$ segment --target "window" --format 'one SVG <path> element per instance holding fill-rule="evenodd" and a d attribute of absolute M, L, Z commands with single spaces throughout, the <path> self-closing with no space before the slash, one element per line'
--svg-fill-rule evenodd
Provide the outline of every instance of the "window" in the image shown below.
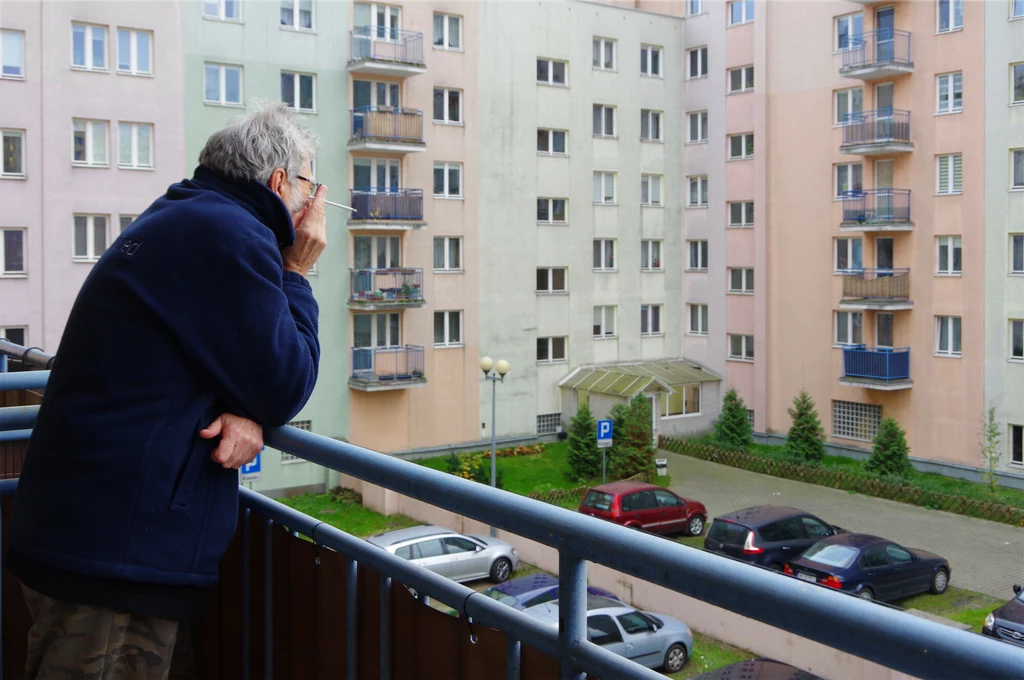
<path fill-rule="evenodd" d="M 1011 64 L 1011 103 L 1016 104 L 1024 103 L 1024 63 Z M 1020 1 L 1024 4 L 1024 0 Z"/>
<path fill-rule="evenodd" d="M 137 219 L 138 215 L 125 215 L 123 214 L 119 216 L 119 232 L 117 233 L 122 233 Z"/>
<path fill-rule="evenodd" d="M 148 124 L 120 122 L 118 126 L 118 167 L 128 169 L 149 169 L 153 167 L 153 126 Z"/>
<path fill-rule="evenodd" d="M 835 345 L 863 344 L 863 314 L 860 312 L 846 312 L 840 311 L 835 313 Z"/>
<path fill-rule="evenodd" d="M 754 430 L 755 424 L 755 411 L 751 409 L 747 409 L 747 419 L 749 423 L 752 431 Z"/>
<path fill-rule="evenodd" d="M 616 201 L 616 173 L 598 171 L 593 173 L 593 202 L 596 204 L 615 205 Z"/>
<path fill-rule="evenodd" d="M 1020 18 L 1024 17 L 1024 0 L 1011 0 L 1011 18 Z"/>
<path fill-rule="evenodd" d="M 961 318 L 950 316 L 936 316 L 936 338 L 937 354 L 947 356 L 961 356 Z"/>
<path fill-rule="evenodd" d="M 863 270 L 863 240 L 860 238 L 837 238 L 835 241 L 835 264 L 834 271 L 839 272 L 850 270 Z"/>
<path fill-rule="evenodd" d="M 937 113 L 950 113 L 962 111 L 962 72 L 947 74 L 936 76 Z"/>
<path fill-rule="evenodd" d="M 962 28 L 963 24 L 963 0 L 937 0 L 938 4 L 938 32 L 946 32 Z"/>
<path fill-rule="evenodd" d="M 729 271 L 729 292 L 734 293 L 754 293 L 754 270 L 751 268 L 731 268 Z"/>
<path fill-rule="evenodd" d="M 703 13 L 703 0 L 688 0 L 688 14 L 691 16 L 695 16 Z"/>
<path fill-rule="evenodd" d="M 835 198 L 842 198 L 845 193 L 852 191 L 860 191 L 863 189 L 862 174 L 862 163 L 848 163 L 835 165 Z"/>
<path fill-rule="evenodd" d="M 537 363 L 549 363 L 562 362 L 566 360 L 566 352 L 567 338 L 563 336 L 561 337 L 546 337 L 537 339 Z"/>
<path fill-rule="evenodd" d="M 937 194 L 959 194 L 962 190 L 962 157 L 960 153 L 937 156 Z"/>
<path fill-rule="evenodd" d="M 1024 189 L 1024 149 L 1017 149 L 1012 152 L 1012 189 Z"/>
<path fill-rule="evenodd" d="M 1010 442 L 1011 456 L 1010 463 L 1014 465 L 1024 465 L 1024 428 L 1020 425 L 1010 425 Z"/>
<path fill-rule="evenodd" d="M 863 98 L 863 91 L 860 87 L 836 91 L 835 96 L 835 115 L 834 124 L 839 125 L 846 125 L 853 121 L 862 112 Z"/>
<path fill-rule="evenodd" d="M 560 431 L 561 421 L 561 413 L 541 414 L 536 415 L 537 423 L 537 435 L 544 435 L 555 434 Z M 538 602 L 536 598 L 531 600 L 528 606 L 533 606 L 544 602 Z"/>
<path fill-rule="evenodd" d="M 75 215 L 73 226 L 73 261 L 97 261 L 107 247 L 107 217 L 98 215 Z"/>
<path fill-rule="evenodd" d="M 0 78 L 24 79 L 24 32 L 3 29 L 0 33 Z"/>
<path fill-rule="evenodd" d="M 648 45 L 641 45 L 640 68 L 641 74 L 649 76 L 659 77 L 663 76 L 661 67 L 662 59 L 662 48 Z"/>
<path fill-rule="evenodd" d="M 593 136 L 614 137 L 616 129 L 615 125 L 616 109 L 614 106 L 608 106 L 597 104 L 593 104 Z"/>
<path fill-rule="evenodd" d="M 537 198 L 537 220 L 539 223 L 556 224 L 567 224 L 567 204 L 568 200 L 564 198 Z"/>
<path fill-rule="evenodd" d="M 865 441 L 872 441 L 878 432 L 882 417 L 882 406 L 852 402 L 833 400 L 832 405 L 832 434 L 836 437 Z"/>
<path fill-rule="evenodd" d="M 890 566 L 885 556 L 884 551 L 881 547 L 872 547 L 865 550 L 858 561 L 858 566 L 862 569 L 871 569 Z"/>
<path fill-rule="evenodd" d="M 106 58 L 106 46 L 107 30 L 105 26 L 90 25 L 77 23 L 72 23 L 72 67 L 81 69 L 107 71 Z"/>
<path fill-rule="evenodd" d="M 744 202 L 735 202 L 729 203 L 729 227 L 749 227 L 753 226 L 754 220 L 754 201 L 746 201 Z"/>
<path fill-rule="evenodd" d="M 600 646 L 622 642 L 622 635 L 617 625 L 610 616 L 604 615 L 596 615 L 587 617 L 587 635 L 588 641 Z"/>
<path fill-rule="evenodd" d="M 0 337 L 2 337 L 9 342 L 24 347 L 27 345 L 26 340 L 26 329 L 23 327 L 8 327 L 4 328 L 0 328 Z"/>
<path fill-rule="evenodd" d="M 434 162 L 434 171 L 433 192 L 435 197 L 457 198 L 462 196 L 461 191 L 461 176 L 462 164 L 450 162 Z"/>
<path fill-rule="evenodd" d="M 135 75 L 150 75 L 152 71 L 151 60 L 153 35 L 148 31 L 122 29 L 118 28 L 118 62 L 117 69 L 119 73 Z"/>
<path fill-rule="evenodd" d="M 446 554 L 442 541 L 439 539 L 430 539 L 408 546 L 412 549 L 413 555 L 413 559 L 424 559 L 442 556 Z"/>
<path fill-rule="evenodd" d="M 614 271 L 616 267 L 615 254 L 615 240 L 611 239 L 595 239 L 593 242 L 593 267 L 595 271 Z"/>
<path fill-rule="evenodd" d="M 936 238 L 937 250 L 937 273 L 949 275 L 958 274 L 962 274 L 962 256 L 961 237 L 957 236 L 944 236 Z"/>
<path fill-rule="evenodd" d="M 701 413 L 701 386 L 698 382 L 677 387 L 674 392 L 663 395 L 663 410 L 662 417 L 669 417 L 685 415 L 696 415 Z"/>
<path fill-rule="evenodd" d="M 662 141 L 662 136 L 661 124 L 662 118 L 662 112 L 658 111 L 641 109 L 641 141 Z"/>
<path fill-rule="evenodd" d="M 24 150 L 25 142 L 25 132 L 20 130 L 0 130 L 0 153 L 2 153 L 2 166 L 0 166 L 0 178 L 20 178 L 26 175 Z"/>
<path fill-rule="evenodd" d="M 702 143 L 708 141 L 708 111 L 700 111 L 694 112 L 688 114 L 688 143 Z"/>
<path fill-rule="evenodd" d="M 74 119 L 73 124 L 73 157 L 72 161 L 74 165 L 89 166 L 107 166 L 107 146 L 108 122 Z"/>
<path fill-rule="evenodd" d="M 204 0 L 203 7 L 203 17 L 225 20 L 240 20 L 240 12 L 241 0 Z"/>
<path fill-rule="evenodd" d="M 25 261 L 25 239 L 26 231 L 22 229 L 0 229 L 0 267 L 0 275 L 7 276 L 20 276 L 26 274 Z"/>
<path fill-rule="evenodd" d="M 611 39 L 603 38 L 593 38 L 593 68 L 600 70 L 615 70 L 616 66 L 616 41 Z"/>
<path fill-rule="evenodd" d="M 644 271 L 658 271 L 662 270 L 662 264 L 661 255 L 663 242 L 660 240 L 641 240 L 641 269 Z"/>
<path fill-rule="evenodd" d="M 836 39 L 835 50 L 845 50 L 857 45 L 858 41 L 861 41 L 863 37 L 863 14 L 859 12 L 852 14 L 841 16 L 836 18 Z"/>
<path fill-rule="evenodd" d="M 708 180 L 707 176 L 689 177 L 689 193 L 687 206 L 691 207 L 707 207 L 708 203 Z"/>
<path fill-rule="evenodd" d="M 542 58 L 537 58 L 537 82 L 542 84 L 564 86 L 567 84 L 567 62 Z"/>
<path fill-rule="evenodd" d="M 754 21 L 754 4 L 753 0 L 734 0 L 729 3 L 729 25 L 733 26 Z"/>
<path fill-rule="evenodd" d="M 1024 360 L 1024 320 L 1010 320 L 1010 358 L 1014 360 Z"/>
<path fill-rule="evenodd" d="M 280 0 L 280 25 L 284 27 L 300 30 L 312 30 L 313 26 L 313 0 Z"/>
<path fill-rule="evenodd" d="M 462 311 L 438 311 L 434 313 L 434 347 L 458 346 L 462 345 L 461 323 L 462 317 Z"/>
<path fill-rule="evenodd" d="M 688 304 L 689 323 L 689 333 L 695 335 L 708 335 L 708 313 L 709 308 L 707 304 Z"/>
<path fill-rule="evenodd" d="M 593 309 L 593 336 L 596 338 L 607 338 L 615 336 L 615 328 L 616 306 L 595 306 Z"/>
<path fill-rule="evenodd" d="M 708 240 L 688 240 L 689 256 L 689 264 L 688 269 L 699 271 L 706 271 L 708 267 Z"/>
<path fill-rule="evenodd" d="M 290 72 L 281 72 L 281 101 L 291 109 L 306 112 L 315 112 L 315 76 L 311 74 L 302 74 Z"/>
<path fill-rule="evenodd" d="M 242 68 L 238 66 L 221 65 L 206 63 L 204 71 L 204 101 L 211 104 L 230 105 L 242 105 Z"/>
<path fill-rule="evenodd" d="M 539 154 L 556 155 L 567 155 L 567 131 L 550 129 L 538 128 L 537 133 L 537 150 Z"/>
<path fill-rule="evenodd" d="M 641 336 L 649 336 L 660 335 L 662 331 L 661 326 L 662 305 L 658 304 L 652 305 L 641 305 Z"/>
<path fill-rule="evenodd" d="M 461 109 L 461 90 L 438 88 L 434 88 L 433 93 L 433 116 L 435 122 L 444 123 L 452 123 L 457 124 L 462 122 Z"/>
<path fill-rule="evenodd" d="M 729 358 L 735 360 L 754 361 L 754 339 L 752 335 L 747 335 L 729 334 Z"/>
<path fill-rule="evenodd" d="M 739 93 L 753 91 L 754 87 L 754 66 L 747 66 L 731 69 L 729 71 L 729 93 Z"/>
<path fill-rule="evenodd" d="M 708 76 L 708 67 L 707 63 L 708 55 L 708 50 L 707 46 L 688 50 L 688 78 L 696 78 Z"/>
<path fill-rule="evenodd" d="M 536 291 L 539 293 L 563 293 L 567 291 L 566 280 L 566 268 L 562 267 L 551 267 L 547 268 L 537 268 L 537 276 Z"/>
<path fill-rule="evenodd" d="M 1024 234 L 1014 234 L 1010 236 L 1011 244 L 1011 274 L 1024 274 Z"/>
<path fill-rule="evenodd" d="M 433 266 L 435 272 L 442 271 L 457 272 L 462 270 L 461 255 L 462 237 L 451 236 L 453 237 L 434 237 L 433 242 L 434 249 Z"/>
<path fill-rule="evenodd" d="M 729 158 L 733 160 L 738 159 L 748 159 L 753 157 L 754 151 L 754 137 L 753 133 L 745 133 L 747 134 L 733 135 L 729 137 Z"/>
<path fill-rule="evenodd" d="M 641 177 L 641 204 L 645 206 L 658 207 L 662 206 L 662 175 L 651 175 L 643 174 Z"/>
<path fill-rule="evenodd" d="M 433 43 L 434 47 L 443 49 L 458 50 L 462 50 L 461 39 L 462 18 L 458 16 L 435 13 L 433 16 Z"/>
<path fill-rule="evenodd" d="M 808 538 L 812 538 L 816 539 L 828 537 L 832 535 L 832 530 L 821 522 L 813 518 L 807 516 L 800 518 Z"/>

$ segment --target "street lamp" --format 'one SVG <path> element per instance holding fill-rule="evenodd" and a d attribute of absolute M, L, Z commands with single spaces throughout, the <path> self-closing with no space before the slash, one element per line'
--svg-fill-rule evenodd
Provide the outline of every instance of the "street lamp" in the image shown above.
<path fill-rule="evenodd" d="M 511 368 L 508 362 L 500 359 L 496 364 L 490 357 L 485 357 L 480 360 L 479 365 L 486 380 L 492 381 L 492 399 L 491 442 L 492 446 L 491 459 L 491 473 L 490 484 L 492 488 L 496 488 L 496 429 L 495 425 L 496 413 L 496 384 L 502 381 Z M 491 526 L 491 536 L 495 535 L 495 529 Z"/>

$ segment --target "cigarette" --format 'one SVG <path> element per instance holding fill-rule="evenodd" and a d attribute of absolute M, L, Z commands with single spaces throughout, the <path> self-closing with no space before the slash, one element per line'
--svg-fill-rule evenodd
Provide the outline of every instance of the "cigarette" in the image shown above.
<path fill-rule="evenodd" d="M 335 202 L 329 201 L 325 199 L 324 202 L 325 204 L 333 206 L 347 210 L 351 212 L 357 212 L 357 209 L 344 205 Z"/>

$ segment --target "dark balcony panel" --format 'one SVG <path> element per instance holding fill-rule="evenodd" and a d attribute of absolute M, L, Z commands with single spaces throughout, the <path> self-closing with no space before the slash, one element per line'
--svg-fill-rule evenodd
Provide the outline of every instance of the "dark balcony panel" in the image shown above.
<path fill-rule="evenodd" d="M 401 221 L 418 222 L 423 220 L 423 189 L 360 188 L 350 190 L 351 206 L 357 211 L 349 216 L 349 222 L 358 221 L 371 221 L 375 222 L 392 221 Z"/>
<path fill-rule="evenodd" d="M 843 214 L 842 219 L 843 226 L 885 226 L 911 225 L 910 201 L 911 197 L 910 189 L 872 189 L 848 191 L 842 195 Z"/>
<path fill-rule="evenodd" d="M 364 306 L 376 308 L 422 306 L 424 302 L 423 293 L 423 268 L 354 269 L 350 270 L 350 305 L 360 307 Z"/>
<path fill-rule="evenodd" d="M 843 271 L 843 300 L 907 301 L 910 297 L 910 269 L 862 269 Z"/>
<path fill-rule="evenodd" d="M 872 155 L 908 152 L 912 150 L 910 112 L 896 109 L 880 109 L 851 114 L 844 123 L 842 129 L 842 152 L 861 155 Z"/>
<path fill-rule="evenodd" d="M 410 144 L 420 146 L 424 145 L 423 128 L 423 111 L 397 107 L 375 106 L 369 106 L 350 110 L 350 143 L 365 142 L 375 142 L 383 144 Z"/>
<path fill-rule="evenodd" d="M 424 67 L 423 34 L 419 32 L 391 29 L 380 26 L 362 26 L 350 31 L 351 62 L 373 61 Z"/>
<path fill-rule="evenodd" d="M 352 349 L 352 375 L 349 383 L 350 387 L 369 390 L 384 389 L 397 389 L 412 384 L 425 383 L 424 362 L 424 350 L 423 346 L 407 345 L 403 347 L 369 347 Z"/>
<path fill-rule="evenodd" d="M 885 78 L 912 72 L 914 66 L 911 56 L 911 36 L 910 32 L 889 29 L 868 32 L 851 38 L 849 46 L 842 54 L 842 65 L 840 75 L 870 80 Z"/>
<path fill-rule="evenodd" d="M 900 348 L 867 347 L 863 345 L 848 345 L 843 347 L 843 379 L 849 379 L 887 383 L 892 383 L 910 380 L 910 348 Z"/>

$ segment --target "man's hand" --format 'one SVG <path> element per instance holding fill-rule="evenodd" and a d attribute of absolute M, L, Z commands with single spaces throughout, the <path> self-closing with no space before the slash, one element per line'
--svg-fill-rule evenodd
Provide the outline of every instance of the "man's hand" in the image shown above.
<path fill-rule="evenodd" d="M 309 271 L 313 267 L 326 246 L 326 217 L 324 211 L 324 203 L 327 193 L 327 186 L 321 185 L 310 203 L 301 211 L 293 216 L 295 227 L 295 240 L 292 246 L 281 249 L 285 270 L 292 271 L 305 277 Z"/>
<path fill-rule="evenodd" d="M 225 412 L 199 433 L 202 438 L 211 439 L 219 435 L 222 439 L 210 458 L 227 469 L 237 469 L 255 459 L 263 446 L 262 428 L 257 422 Z"/>

